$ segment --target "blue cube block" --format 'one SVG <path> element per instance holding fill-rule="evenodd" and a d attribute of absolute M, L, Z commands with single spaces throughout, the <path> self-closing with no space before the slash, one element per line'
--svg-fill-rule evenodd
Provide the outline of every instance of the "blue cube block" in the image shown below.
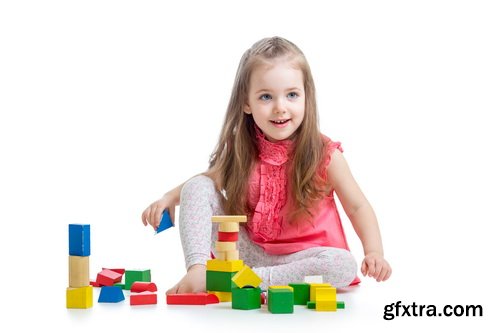
<path fill-rule="evenodd" d="M 169 213 L 166 209 L 163 214 L 159 225 L 156 231 L 156 235 L 157 234 L 173 226 L 173 224 L 170 218 Z"/>
<path fill-rule="evenodd" d="M 69 255 L 74 256 L 90 256 L 90 224 L 69 224 Z"/>
<path fill-rule="evenodd" d="M 101 289 L 98 301 L 100 303 L 117 303 L 123 301 L 125 298 L 123 292 L 121 288 L 117 286 L 102 286 Z"/>

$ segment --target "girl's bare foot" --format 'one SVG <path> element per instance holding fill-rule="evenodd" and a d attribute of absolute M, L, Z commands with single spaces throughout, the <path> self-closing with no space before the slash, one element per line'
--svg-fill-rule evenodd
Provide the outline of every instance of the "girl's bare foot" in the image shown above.
<path fill-rule="evenodd" d="M 186 275 L 173 287 L 167 290 L 166 294 L 192 293 L 202 292 L 206 292 L 206 266 L 201 264 L 196 264 L 191 266 L 188 270 Z"/>

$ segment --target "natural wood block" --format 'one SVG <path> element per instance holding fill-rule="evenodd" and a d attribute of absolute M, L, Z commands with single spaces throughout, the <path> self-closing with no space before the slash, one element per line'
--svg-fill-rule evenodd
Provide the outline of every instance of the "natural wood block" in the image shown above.
<path fill-rule="evenodd" d="M 216 223 L 225 222 L 234 222 L 238 223 L 243 222 L 247 222 L 247 216 L 245 215 L 224 215 L 222 216 L 212 216 L 212 222 Z"/>
<path fill-rule="evenodd" d="M 80 256 L 69 256 L 69 288 L 76 288 L 88 286 L 90 285 L 89 270 L 89 256 L 82 257 Z"/>
<path fill-rule="evenodd" d="M 224 259 L 230 261 L 235 260 L 239 260 L 239 251 L 237 250 L 233 250 L 231 251 L 226 251 L 226 259 Z"/>
<path fill-rule="evenodd" d="M 223 222 L 225 223 L 220 223 L 218 229 L 219 232 L 239 232 L 239 223 L 235 222 Z"/>
<path fill-rule="evenodd" d="M 215 248 L 217 252 L 221 252 L 232 251 L 236 250 L 236 242 L 222 242 L 216 241 L 215 244 Z"/>

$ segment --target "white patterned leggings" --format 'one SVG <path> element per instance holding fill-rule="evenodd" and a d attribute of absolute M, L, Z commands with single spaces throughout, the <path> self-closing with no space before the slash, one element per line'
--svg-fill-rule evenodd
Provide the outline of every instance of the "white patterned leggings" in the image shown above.
<path fill-rule="evenodd" d="M 251 241 L 245 228 L 240 228 L 238 243 L 237 244 L 241 260 L 263 279 L 261 287 L 265 291 L 270 285 L 286 285 L 290 283 L 303 282 L 306 276 L 323 276 L 323 282 L 329 283 L 338 288 L 347 286 L 355 279 L 357 267 L 354 257 L 348 250 L 330 247 L 317 247 L 311 248 L 287 255 L 271 255 L 264 252 L 262 248 Z M 194 264 L 205 264 L 210 258 L 210 251 L 215 252 L 214 248 L 217 235 L 217 224 L 211 223 L 211 216 L 216 215 L 224 215 L 220 203 L 220 196 L 216 189 L 213 181 L 205 176 L 196 176 L 185 183 L 181 192 L 179 218 L 179 229 L 187 269 Z"/>

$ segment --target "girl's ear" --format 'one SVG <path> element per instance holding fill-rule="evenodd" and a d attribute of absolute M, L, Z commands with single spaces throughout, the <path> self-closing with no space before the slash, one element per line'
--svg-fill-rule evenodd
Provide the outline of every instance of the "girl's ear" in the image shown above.
<path fill-rule="evenodd" d="M 248 103 L 245 103 L 244 106 L 244 113 L 248 114 L 252 114 L 251 113 L 250 107 Z"/>

